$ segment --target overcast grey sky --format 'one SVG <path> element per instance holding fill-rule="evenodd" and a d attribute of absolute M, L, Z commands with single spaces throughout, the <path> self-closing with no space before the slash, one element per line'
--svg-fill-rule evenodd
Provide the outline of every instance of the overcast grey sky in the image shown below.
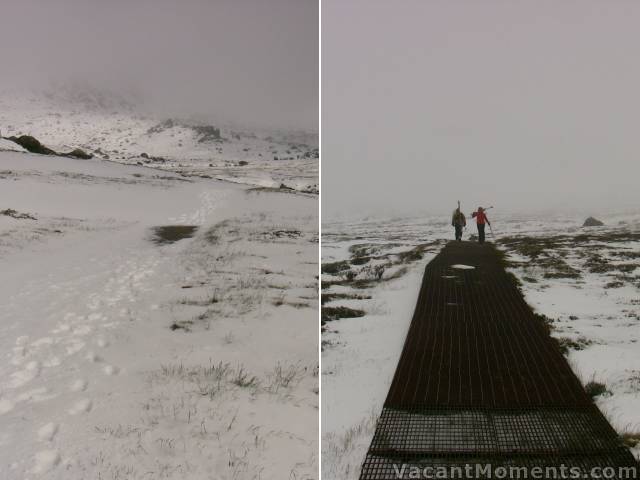
<path fill-rule="evenodd" d="M 11 84 L 69 78 L 89 80 L 93 84 L 141 90 L 159 107 L 183 109 L 195 113 L 229 117 L 233 120 L 318 129 L 318 0 L 0 0 L 0 83 Z"/>
<path fill-rule="evenodd" d="M 601 207 L 640 208 L 640 2 L 574 0 L 528 1 L 322 0 L 322 200 L 324 221 L 340 213 L 444 211 L 450 213 L 459 198 L 468 211 L 479 205 L 495 205 L 499 210 L 597 209 Z"/>

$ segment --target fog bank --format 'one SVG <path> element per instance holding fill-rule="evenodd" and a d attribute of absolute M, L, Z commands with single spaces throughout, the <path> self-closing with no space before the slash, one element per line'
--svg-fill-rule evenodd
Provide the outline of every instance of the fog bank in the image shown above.
<path fill-rule="evenodd" d="M 508 211 L 593 210 L 640 207 L 640 140 L 636 130 L 640 120 L 640 62 L 640 4 L 635 2 L 567 1 L 485 2 L 465 1 L 443 2 L 363 0 L 324 0 L 323 5 L 322 93 L 323 217 L 327 219 L 340 213 L 450 211 L 459 198 L 468 209 L 490 204 Z"/>
<path fill-rule="evenodd" d="M 318 8 L 315 0 L 215 0 L 134 0 L 130 1 L 64 0 L 3 0 L 0 5 L 0 58 L 2 74 L 0 85 L 12 87 L 19 85 L 38 87 L 55 82 L 82 81 L 97 87 L 138 92 L 154 108 L 263 124 L 269 126 L 317 129 L 318 103 Z"/>

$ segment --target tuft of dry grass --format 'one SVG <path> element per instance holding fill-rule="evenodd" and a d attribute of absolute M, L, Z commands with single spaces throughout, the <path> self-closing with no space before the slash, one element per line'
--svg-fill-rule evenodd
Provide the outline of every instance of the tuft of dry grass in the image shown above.
<path fill-rule="evenodd" d="M 631 448 L 635 448 L 640 446 L 640 431 L 628 431 L 623 433 L 622 433 L 621 437 L 623 442 L 627 447 Z"/>
<path fill-rule="evenodd" d="M 608 393 L 608 390 L 605 384 L 593 380 L 589 382 L 584 386 L 585 392 L 592 398 L 594 398 L 604 394 Z"/>
<path fill-rule="evenodd" d="M 584 337 L 580 337 L 576 339 L 565 337 L 555 338 L 555 339 L 561 352 L 565 355 L 568 354 L 569 350 L 583 350 L 590 345 L 594 342 Z"/>
<path fill-rule="evenodd" d="M 285 366 L 278 363 L 272 372 L 268 377 L 269 379 L 269 383 L 267 387 L 267 390 L 272 393 L 277 393 L 282 389 L 287 389 L 299 383 L 307 369 L 297 364 L 293 364 Z"/>
<path fill-rule="evenodd" d="M 337 320 L 343 318 L 354 318 L 361 317 L 365 315 L 365 310 L 355 309 L 343 306 L 339 306 L 337 307 L 322 307 L 321 321 L 322 325 L 330 321 Z"/>
<path fill-rule="evenodd" d="M 234 372 L 231 378 L 231 382 L 235 385 L 239 387 L 244 388 L 257 387 L 259 383 L 258 378 L 249 374 L 242 366 L 238 366 Z"/>

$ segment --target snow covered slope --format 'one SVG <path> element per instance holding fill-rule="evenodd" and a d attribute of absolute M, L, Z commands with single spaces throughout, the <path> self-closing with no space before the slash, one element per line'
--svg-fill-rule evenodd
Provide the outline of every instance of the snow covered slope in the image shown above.
<path fill-rule="evenodd" d="M 0 151 L 7 151 L 22 152 L 26 152 L 26 151 L 23 147 L 12 141 L 2 138 L 0 138 Z"/>
<path fill-rule="evenodd" d="M 316 132 L 253 129 L 225 124 L 211 124 L 197 119 L 164 117 L 148 113 L 135 102 L 115 94 L 78 87 L 37 92 L 7 91 L 0 92 L 0 133 L 5 136 L 31 135 L 55 151 L 67 151 L 80 148 L 100 158 L 128 164 L 143 164 L 188 175 L 200 175 L 267 187 L 277 187 L 282 184 L 301 191 L 317 192 L 318 178 L 318 138 Z"/>
<path fill-rule="evenodd" d="M 317 360 L 317 196 L 278 192 L 93 159 L 81 160 L 0 151 L 0 326 L 0 479 L 166 478 L 177 479 L 242 478 L 317 478 L 318 365 Z"/>

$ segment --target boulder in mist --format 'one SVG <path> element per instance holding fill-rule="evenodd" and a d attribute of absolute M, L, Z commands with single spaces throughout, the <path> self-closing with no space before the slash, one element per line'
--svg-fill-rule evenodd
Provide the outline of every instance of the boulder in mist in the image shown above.
<path fill-rule="evenodd" d="M 595 218 L 590 216 L 585 221 L 583 225 L 583 227 L 603 226 L 604 224 L 603 222 Z"/>
<path fill-rule="evenodd" d="M 221 135 L 220 129 L 210 125 L 196 125 L 191 127 L 196 133 L 199 137 L 197 142 L 202 143 L 212 141 L 222 140 Z"/>

